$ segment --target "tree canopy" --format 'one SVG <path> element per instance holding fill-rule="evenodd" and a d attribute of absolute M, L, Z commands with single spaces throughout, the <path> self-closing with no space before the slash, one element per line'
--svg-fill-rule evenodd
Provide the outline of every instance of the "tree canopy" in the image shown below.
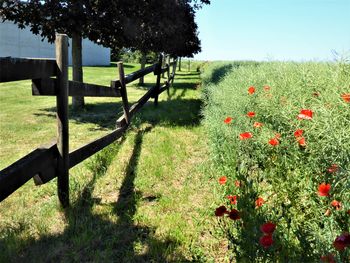
<path fill-rule="evenodd" d="M 96 43 L 112 48 L 130 48 L 134 50 L 140 50 L 143 54 L 150 51 L 159 52 L 165 52 L 174 56 L 191 56 L 200 51 L 200 41 L 197 35 L 197 26 L 194 19 L 195 11 L 204 4 L 209 4 L 210 0 L 90 0 L 29 0 L 25 1 L 17 0 L 1 0 L 0 17 L 4 20 L 14 21 L 21 29 L 28 25 L 34 34 L 40 34 L 43 38 L 47 38 L 49 42 L 54 42 L 56 32 L 67 34 L 72 40 L 72 50 L 73 80 L 83 82 L 82 61 L 82 38 L 87 38 Z M 73 97 L 73 108 L 82 108 L 84 104 L 84 97 Z"/>
<path fill-rule="evenodd" d="M 33 34 L 39 34 L 53 43 L 56 32 L 63 32 L 72 37 L 75 32 L 85 38 L 108 47 L 124 47 L 146 51 L 164 52 L 176 55 L 185 56 L 192 55 L 200 50 L 200 42 L 197 35 L 197 26 L 194 20 L 195 11 L 204 4 L 210 4 L 209 0 L 116 0 L 112 1 L 106 0 L 87 0 L 71 1 L 51 0 L 47 1 L 35 0 L 22 1 L 18 0 L 3 0 L 0 9 L 0 16 L 5 20 L 14 21 L 21 28 L 29 25 Z"/>

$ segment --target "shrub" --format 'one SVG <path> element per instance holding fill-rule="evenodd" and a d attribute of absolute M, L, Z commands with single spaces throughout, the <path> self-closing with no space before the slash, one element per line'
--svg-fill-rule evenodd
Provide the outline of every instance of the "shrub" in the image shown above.
<path fill-rule="evenodd" d="M 350 104 L 347 97 L 350 92 L 350 65 L 343 63 L 292 63 L 270 62 L 255 64 L 220 63 L 208 66 L 204 74 L 204 106 L 203 113 L 213 161 L 217 172 L 217 180 L 224 175 L 228 181 L 224 184 L 218 184 L 218 194 L 217 207 L 223 206 L 227 207 L 227 213 L 216 219 L 230 242 L 230 251 L 237 261 L 288 262 L 331 262 L 332 258 L 344 262 L 350 259 L 348 234 L 350 225 Z M 268 235 L 261 231 L 261 227 L 267 223 L 275 224 L 277 229 Z M 233 221 L 229 214 L 232 209 L 238 211 L 239 219 Z M 232 196 L 236 196 L 236 202 L 232 202 Z"/>

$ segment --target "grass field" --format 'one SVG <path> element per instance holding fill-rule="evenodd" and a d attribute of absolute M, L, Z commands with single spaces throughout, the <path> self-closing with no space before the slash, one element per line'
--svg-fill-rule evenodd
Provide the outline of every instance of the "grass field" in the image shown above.
<path fill-rule="evenodd" d="M 229 239 L 229 255 L 239 262 L 350 262 L 350 256 L 350 102 L 350 68 L 348 63 L 284 63 L 278 62 L 262 63 L 247 62 L 243 63 L 212 63 L 203 74 L 204 92 L 204 121 L 209 141 L 210 154 L 214 162 L 217 176 L 216 201 L 217 228 L 223 231 L 223 239 Z"/>
<path fill-rule="evenodd" d="M 29 182 L 0 204 L 0 262 L 120 262 L 211 261 L 225 257 L 226 248 L 221 240 L 216 239 L 212 227 L 212 220 L 213 194 L 210 168 L 207 164 L 207 145 L 200 119 L 200 79 L 197 72 L 178 72 L 173 88 L 161 95 L 158 108 L 150 101 L 135 118 L 127 135 L 117 142 L 70 170 L 71 207 L 65 211 L 59 208 L 56 191 L 56 180 L 36 188 L 33 182 Z M 1 169 L 5 167 L 38 146 L 55 138 L 56 131 L 54 98 L 31 96 L 30 82 L 0 83 L 0 148 Z M 87 110 L 76 112 L 70 110 L 70 140 L 71 150 L 105 134 L 114 128 L 116 118 L 122 114 L 120 98 L 102 99 L 86 98 Z M 107 85 L 117 76 L 116 67 L 84 67 L 84 82 Z M 132 85 L 128 87 L 128 99 L 134 103 L 148 88 Z M 137 70 L 137 65 L 126 64 L 126 73 Z M 153 83 L 154 76 L 145 78 L 145 83 Z"/>
<path fill-rule="evenodd" d="M 347 262 L 349 258 L 350 197 L 350 104 L 341 96 L 350 93 L 350 69 L 347 63 L 290 63 L 223 62 L 202 64 L 203 72 L 201 76 L 195 71 L 177 73 L 173 88 L 161 95 L 158 108 L 150 101 L 135 118 L 127 134 L 117 142 L 70 170 L 71 207 L 64 211 L 59 208 L 55 181 L 36 188 L 33 182 L 29 182 L 0 204 L 0 262 L 86 262 L 333 262 Z M 1 169 L 55 136 L 56 131 L 54 98 L 31 97 L 30 82 L 0 83 L 0 165 Z M 88 99 L 85 111 L 70 111 L 70 140 L 71 150 L 105 134 L 114 128 L 116 118 L 122 114 L 120 98 Z M 117 74 L 116 67 L 85 67 L 85 82 L 107 85 Z M 129 101 L 135 102 L 155 80 L 153 76 L 148 76 L 144 88 L 132 83 L 128 88 Z M 126 64 L 126 73 L 138 70 L 136 65 Z M 193 71 L 198 66 L 191 64 Z"/>

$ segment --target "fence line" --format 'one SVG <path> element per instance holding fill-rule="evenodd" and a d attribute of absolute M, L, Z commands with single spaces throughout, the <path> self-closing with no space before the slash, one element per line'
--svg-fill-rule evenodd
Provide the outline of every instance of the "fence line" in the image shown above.
<path fill-rule="evenodd" d="M 57 188 L 59 201 L 63 207 L 67 207 L 69 203 L 69 169 L 73 167 L 107 146 L 119 138 L 126 132 L 132 118 L 145 104 L 149 99 L 154 98 L 154 104 L 158 105 L 158 96 L 172 85 L 175 77 L 177 61 L 176 57 L 162 68 L 163 56 L 159 56 L 158 62 L 150 66 L 125 76 L 123 62 L 118 62 L 119 79 L 111 81 L 110 87 L 101 85 L 84 83 L 68 80 L 68 35 L 57 34 L 55 43 L 56 47 L 56 59 L 28 59 L 8 57 L 0 59 L 0 82 L 5 82 L 32 79 L 32 95 L 37 96 L 56 96 L 57 118 L 57 142 L 36 149 L 11 165 L 0 171 L 0 202 L 5 199 L 29 180 L 33 178 L 36 185 L 44 184 L 57 177 Z M 83 146 L 69 153 L 68 99 L 69 96 L 112 97 L 122 97 L 123 115 L 118 118 L 115 130 L 106 135 Z M 156 74 L 156 84 L 152 87 L 133 105 L 129 105 L 126 85 L 150 73 Z M 161 85 L 161 74 L 167 72 L 167 80 Z"/>

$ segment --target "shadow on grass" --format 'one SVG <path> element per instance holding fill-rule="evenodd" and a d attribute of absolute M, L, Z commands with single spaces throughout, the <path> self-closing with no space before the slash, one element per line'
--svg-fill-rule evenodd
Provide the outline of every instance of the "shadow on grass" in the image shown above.
<path fill-rule="evenodd" d="M 148 101 L 136 116 L 141 122 L 147 122 L 164 126 L 197 126 L 200 122 L 200 117 L 201 101 L 198 99 L 188 99 L 184 98 L 189 90 L 193 90 L 197 89 L 198 84 L 184 82 L 176 83 L 176 78 L 173 87 L 168 90 L 163 92 L 167 94 L 166 100 L 159 101 L 159 105 L 155 107 L 152 100 Z M 89 123 L 94 124 L 98 127 L 92 130 L 99 130 L 114 129 L 117 118 L 123 114 L 121 101 L 114 103 L 106 102 L 87 104 L 83 110 L 75 111 L 69 105 L 69 119 L 74 121 L 77 123 Z M 37 116 L 45 116 L 53 118 L 56 118 L 56 108 L 54 107 L 42 109 L 40 113 L 34 114 Z M 145 84 L 147 85 L 137 88 L 146 90 L 155 84 Z M 130 104 L 135 103 L 135 101 L 130 101 Z M 198 73 L 191 74 L 198 76 Z"/>
<path fill-rule="evenodd" d="M 219 83 L 225 76 L 225 75 L 233 69 L 234 65 L 232 64 L 225 64 L 221 66 L 214 69 L 212 72 L 211 79 L 210 77 L 209 83 L 211 83 L 215 85 Z"/>
<path fill-rule="evenodd" d="M 125 171 L 125 176 L 120 188 L 113 191 L 120 194 L 114 200 L 106 204 L 99 198 L 92 196 L 98 178 L 104 175 L 117 152 L 122 142 L 111 145 L 93 157 L 92 165 L 88 166 L 93 176 L 89 183 L 82 189 L 74 203 L 62 213 L 67 225 L 63 233 L 44 235 L 22 239 L 21 234 L 27 227 L 20 228 L 14 235 L 2 235 L 0 241 L 0 261 L 11 262 L 143 262 L 169 262 L 169 257 L 174 258 L 174 253 L 179 243 L 170 236 L 165 236 L 160 239 L 155 236 L 156 229 L 151 227 L 138 225 L 134 220 L 138 200 L 153 202 L 159 197 L 151 196 L 144 197 L 142 193 L 135 190 L 134 182 L 142 145 L 143 137 L 151 128 L 145 129 L 137 128 L 133 150 Z M 148 102 L 136 116 L 138 120 L 136 123 L 149 123 L 153 125 L 176 126 L 191 126 L 199 124 L 200 100 L 196 99 L 183 99 L 188 89 L 196 89 L 196 84 L 182 83 L 175 83 L 168 100 L 160 101 L 158 107 L 154 106 L 152 101 Z M 117 118 L 121 112 L 121 102 L 117 103 L 104 103 L 88 104 L 85 110 L 76 112 L 70 109 L 70 118 L 79 123 L 94 123 L 101 129 L 113 129 Z M 56 114 L 56 108 L 43 109 L 38 115 L 44 115 L 55 118 Z M 110 211 L 108 218 L 95 212 L 101 206 L 109 206 Z M 183 255 L 176 253 L 176 262 L 187 262 Z M 18 224 L 26 225 L 25 221 Z M 142 125 L 134 125 L 138 127 Z"/>
<path fill-rule="evenodd" d="M 166 237 L 161 240 L 155 237 L 155 228 L 137 225 L 134 221 L 137 201 L 143 197 L 141 192 L 136 191 L 134 183 L 144 134 L 151 131 L 152 127 L 144 129 L 136 131 L 133 150 L 127 166 L 118 196 L 110 202 L 101 204 L 101 199 L 94 197 L 93 193 L 97 179 L 105 174 L 117 151 L 120 144 L 116 144 L 104 150 L 95 157 L 96 163 L 90 166 L 93 177 L 80 193 L 78 199 L 63 213 L 67 224 L 66 228 L 62 234 L 42 236 L 38 239 L 22 240 L 20 236 L 12 237 L 12 241 L 26 248 L 19 253 L 15 251 L 10 252 L 9 242 L 3 244 L 0 239 L 0 245 L 3 255 L 3 259 L 9 262 L 166 262 L 179 244 L 170 237 Z M 104 205 L 111 207 L 108 216 L 116 219 L 109 220 L 93 211 Z M 177 253 L 176 258 L 177 262 L 186 262 L 185 258 Z M 153 202 L 154 198 L 142 198 Z"/>

